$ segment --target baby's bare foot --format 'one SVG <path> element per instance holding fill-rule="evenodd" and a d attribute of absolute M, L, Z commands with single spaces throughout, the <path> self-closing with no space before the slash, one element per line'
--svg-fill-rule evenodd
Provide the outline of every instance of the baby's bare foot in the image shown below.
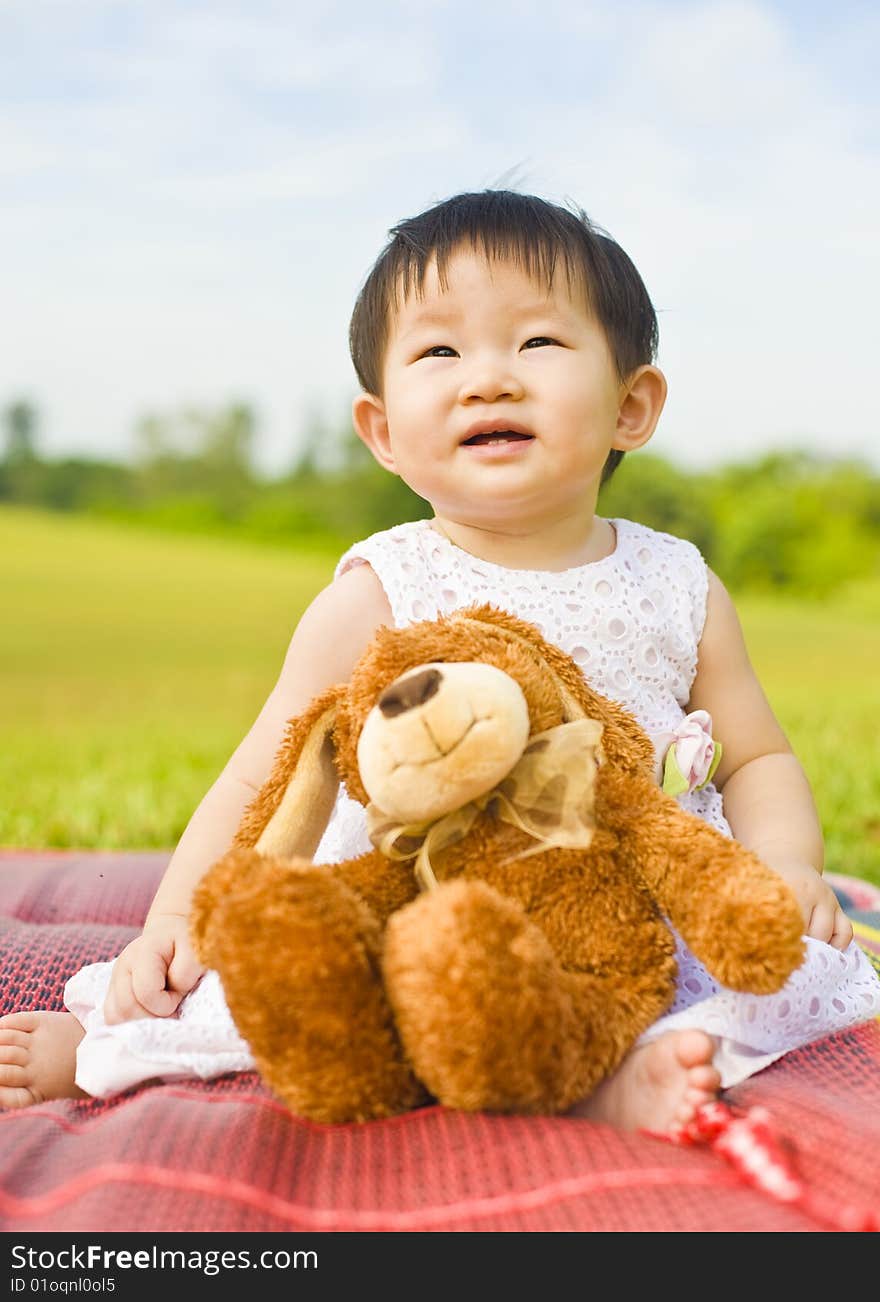
<path fill-rule="evenodd" d="M 631 1051 L 614 1074 L 601 1084 L 592 1096 L 575 1106 L 569 1114 L 609 1123 L 623 1129 L 646 1129 L 662 1133 L 691 1122 L 700 1107 L 716 1098 L 720 1087 L 720 1076 L 713 1064 L 714 1040 L 702 1031 L 687 1030 L 669 1033 Z"/>
<path fill-rule="evenodd" d="M 15 1109 L 61 1097 L 84 1097 L 84 1092 L 75 1085 L 76 1049 L 85 1031 L 78 1020 L 69 1012 L 34 1011 L 11 1014 L 0 1017 L 0 1109 Z"/>

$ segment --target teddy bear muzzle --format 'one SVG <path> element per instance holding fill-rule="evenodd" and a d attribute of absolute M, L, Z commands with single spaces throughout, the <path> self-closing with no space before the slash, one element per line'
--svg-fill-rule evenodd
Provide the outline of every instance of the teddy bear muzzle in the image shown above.
<path fill-rule="evenodd" d="M 531 730 L 528 708 L 522 689 L 507 673 L 490 664 L 470 662 L 440 662 L 414 667 L 383 690 L 366 719 L 358 742 L 357 759 L 362 782 L 373 804 L 389 816 L 405 822 L 440 817 L 488 791 L 512 769 L 523 753 Z"/>

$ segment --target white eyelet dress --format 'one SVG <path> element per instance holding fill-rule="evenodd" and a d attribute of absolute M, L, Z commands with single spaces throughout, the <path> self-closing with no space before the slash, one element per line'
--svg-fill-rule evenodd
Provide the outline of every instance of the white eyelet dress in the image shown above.
<path fill-rule="evenodd" d="M 672 732 L 685 717 L 706 610 L 707 568 L 698 550 L 691 543 L 622 519 L 615 519 L 616 548 L 603 560 L 559 572 L 512 570 L 474 557 L 454 545 L 427 520 L 406 523 L 374 535 L 348 550 L 337 565 L 337 575 L 358 564 L 369 564 L 383 585 L 397 628 L 486 601 L 535 624 L 546 638 L 572 656 L 597 690 L 626 706 L 652 737 Z M 721 988 L 678 938 L 678 988 L 671 1009 L 642 1036 L 644 1042 L 675 1029 L 698 1028 L 717 1038 L 716 1062 L 725 1088 L 742 1081 L 790 1049 L 880 1014 L 880 981 L 855 941 L 843 952 L 807 937 L 805 962 L 777 995 L 758 997 Z M 151 1077 L 209 1076 L 254 1066 L 248 1050 L 231 1021 L 216 974 L 210 972 L 182 1003 L 178 1016 L 105 1026 L 101 1011 L 111 964 L 95 964 L 68 981 L 65 1002 L 87 1029 L 78 1052 L 77 1082 L 87 1093 L 105 1095 Z M 369 849 L 363 808 L 342 789 L 315 859 L 334 863 Z M 680 804 L 730 836 L 719 792 L 711 785 L 679 798 Z"/>

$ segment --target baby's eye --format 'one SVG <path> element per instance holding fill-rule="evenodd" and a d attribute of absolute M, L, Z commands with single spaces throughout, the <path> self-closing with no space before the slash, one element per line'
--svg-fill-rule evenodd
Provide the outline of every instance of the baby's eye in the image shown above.
<path fill-rule="evenodd" d="M 557 343 L 557 341 L 549 337 L 540 336 L 529 339 L 523 346 L 525 348 L 529 348 L 535 345 L 539 346 L 548 344 L 553 345 Z"/>
<path fill-rule="evenodd" d="M 437 345 L 428 349 L 422 356 L 426 357 L 430 356 L 455 355 L 455 350 L 448 346 L 442 345 Z"/>

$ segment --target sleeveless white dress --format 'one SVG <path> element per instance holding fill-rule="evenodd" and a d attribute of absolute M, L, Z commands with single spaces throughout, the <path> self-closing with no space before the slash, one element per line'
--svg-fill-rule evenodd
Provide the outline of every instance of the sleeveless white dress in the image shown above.
<path fill-rule="evenodd" d="M 572 656 L 597 690 L 629 708 L 649 734 L 658 738 L 675 730 L 685 717 L 705 618 L 708 577 L 705 562 L 693 544 L 623 519 L 615 519 L 616 548 L 603 560 L 559 572 L 512 570 L 474 557 L 454 545 L 427 520 L 406 523 L 372 536 L 348 550 L 337 564 L 337 575 L 356 565 L 369 564 L 382 582 L 397 627 L 487 601 L 537 625 L 545 637 Z M 674 1029 L 700 1028 L 717 1038 L 716 1062 L 725 1088 L 737 1083 L 795 1047 L 880 1014 L 880 980 L 855 941 L 843 952 L 807 937 L 805 961 L 778 995 L 749 996 L 722 988 L 677 937 L 678 981 L 673 1006 L 641 1037 L 644 1042 Z M 103 1097 L 147 1079 L 204 1078 L 253 1067 L 253 1059 L 231 1020 L 217 974 L 208 972 L 173 1017 L 106 1025 L 101 1012 L 112 964 L 87 966 L 67 983 L 64 1002 L 86 1028 L 77 1059 L 77 1084 L 88 1093 Z M 342 789 L 315 859 L 335 863 L 370 849 L 363 808 Z M 719 793 L 712 784 L 679 797 L 680 804 L 730 836 Z"/>

